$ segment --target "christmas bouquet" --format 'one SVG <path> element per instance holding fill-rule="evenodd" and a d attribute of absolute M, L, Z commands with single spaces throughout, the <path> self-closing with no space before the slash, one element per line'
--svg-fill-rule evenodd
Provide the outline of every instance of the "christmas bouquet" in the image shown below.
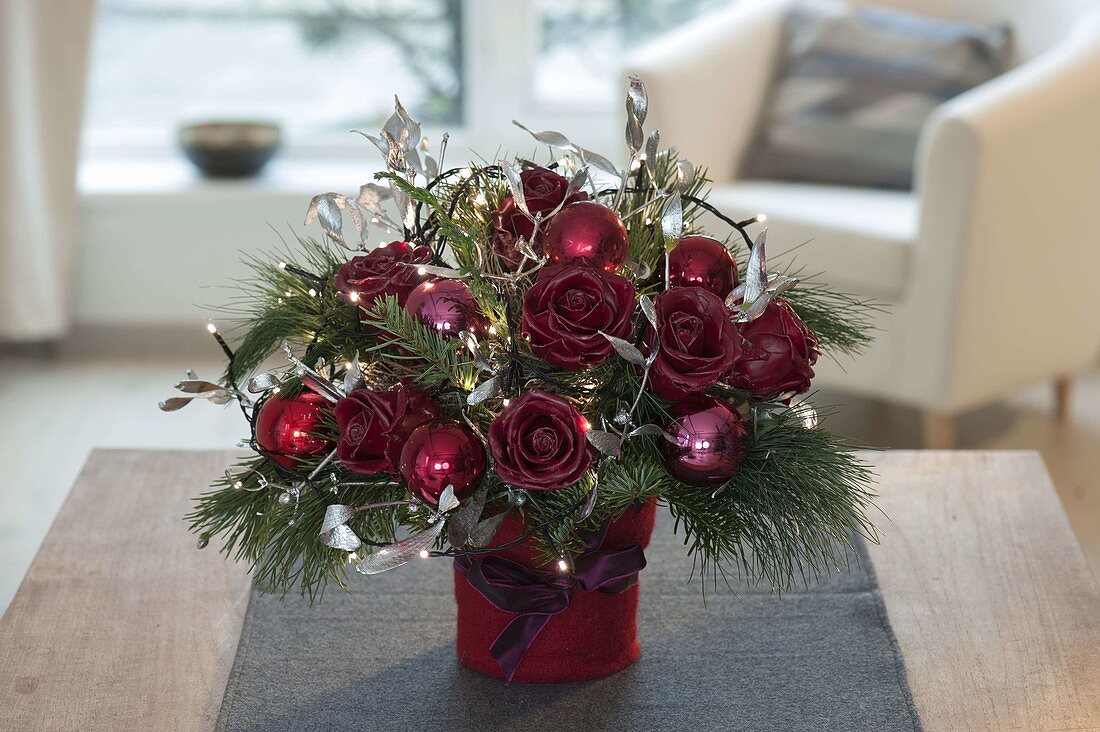
<path fill-rule="evenodd" d="M 582 679 L 613 673 L 636 659 L 637 582 L 657 506 L 668 506 L 704 584 L 733 573 L 780 589 L 833 563 L 856 534 L 873 532 L 864 514 L 871 496 L 869 470 L 850 449 L 818 425 L 814 409 L 797 398 L 808 391 L 820 351 L 855 353 L 866 341 L 868 304 L 766 268 L 763 217 L 735 222 L 706 203 L 707 176 L 643 128 L 648 100 L 637 78 L 627 95 L 629 163 L 623 169 L 553 131 L 531 133 L 549 161 L 515 159 L 443 170 L 446 135 L 436 158 L 400 102 L 379 136 L 363 135 L 380 150 L 387 168 L 352 196 L 323 193 L 310 202 L 305 223 L 319 222 L 324 237 L 249 263 L 255 276 L 240 283 L 240 298 L 228 307 L 234 346 L 208 325 L 229 360 L 217 384 L 190 375 L 161 409 L 174 410 L 197 398 L 238 403 L 250 426 L 252 455 L 230 468 L 188 517 L 201 545 L 220 537 L 226 553 L 248 561 L 259 587 L 317 598 L 330 580 L 342 585 L 352 571 L 370 575 L 425 558 L 453 559 L 460 662 L 486 674 L 525 682 Z M 698 221 L 709 211 L 726 231 L 703 233 Z M 385 245 L 366 243 L 372 225 L 385 232 Z"/>

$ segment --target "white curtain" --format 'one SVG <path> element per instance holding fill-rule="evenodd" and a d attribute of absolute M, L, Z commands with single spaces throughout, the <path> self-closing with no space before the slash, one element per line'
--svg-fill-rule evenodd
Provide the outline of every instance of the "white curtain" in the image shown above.
<path fill-rule="evenodd" d="M 0 341 L 42 341 L 63 337 L 68 326 L 72 271 L 75 255 L 78 210 L 75 181 L 88 51 L 94 7 L 92 0 L 0 0 Z"/>

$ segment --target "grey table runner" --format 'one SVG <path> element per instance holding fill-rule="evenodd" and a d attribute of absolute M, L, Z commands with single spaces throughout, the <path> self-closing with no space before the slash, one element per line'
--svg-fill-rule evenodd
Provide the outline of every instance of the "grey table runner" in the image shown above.
<path fill-rule="evenodd" d="M 662 510 L 640 581 L 639 637 L 643 655 L 635 665 L 614 676 L 590 682 L 549 685 L 504 684 L 458 666 L 454 652 L 455 621 L 450 561 L 422 560 L 381 576 L 353 578 L 352 592 L 331 591 L 313 608 L 296 596 L 282 600 L 253 593 L 218 721 L 218 730 L 478 730 L 693 730 L 921 730 L 871 565 L 862 550 L 850 560 L 851 573 L 834 575 L 807 589 L 776 595 L 745 587 L 708 593 L 704 606 L 698 580 L 688 581 L 692 565 Z"/>

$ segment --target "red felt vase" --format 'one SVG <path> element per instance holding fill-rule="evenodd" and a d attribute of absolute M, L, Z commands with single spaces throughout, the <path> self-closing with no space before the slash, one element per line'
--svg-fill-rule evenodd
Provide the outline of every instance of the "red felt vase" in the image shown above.
<path fill-rule="evenodd" d="M 573 586 L 568 606 L 550 617 L 523 654 L 510 679 L 515 682 L 564 682 L 594 679 L 618 672 L 637 660 L 641 652 L 637 639 L 637 611 L 640 585 L 636 583 L 620 592 L 610 593 Z M 457 605 L 457 657 L 462 665 L 489 676 L 507 679 L 491 649 L 504 630 L 519 614 L 499 609 L 471 584 L 466 574 L 455 569 L 455 594 Z M 600 550 L 616 550 L 636 544 L 644 549 L 648 545 L 654 525 L 656 504 L 651 501 L 627 511 L 608 525 Z M 553 573 L 556 568 L 538 564 L 538 556 L 529 539 L 492 555 L 515 562 L 542 573 Z M 496 547 L 520 536 L 527 530 L 523 522 L 514 512 L 503 524 L 493 542 Z"/>

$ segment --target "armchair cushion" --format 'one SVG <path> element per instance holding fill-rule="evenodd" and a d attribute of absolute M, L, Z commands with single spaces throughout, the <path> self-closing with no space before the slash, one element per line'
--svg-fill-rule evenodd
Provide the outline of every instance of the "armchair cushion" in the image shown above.
<path fill-rule="evenodd" d="M 918 204 L 915 196 L 907 192 L 763 181 L 744 181 L 713 189 L 708 200 L 724 214 L 736 220 L 743 220 L 764 212 L 767 216 L 769 261 L 774 269 L 805 277 L 826 273 L 829 284 L 838 288 L 891 301 L 904 290 L 917 231 Z M 710 231 L 725 231 L 721 222 L 705 221 Z"/>
<path fill-rule="evenodd" d="M 844 0 L 798 2 L 787 15 L 784 48 L 759 125 L 756 142 L 749 149 L 739 177 L 827 183 L 878 188 L 911 189 L 918 135 L 927 117 L 943 102 L 1002 73 L 1009 67 L 1009 31 L 1006 25 L 985 25 L 934 19 L 886 8 L 854 7 Z"/>

